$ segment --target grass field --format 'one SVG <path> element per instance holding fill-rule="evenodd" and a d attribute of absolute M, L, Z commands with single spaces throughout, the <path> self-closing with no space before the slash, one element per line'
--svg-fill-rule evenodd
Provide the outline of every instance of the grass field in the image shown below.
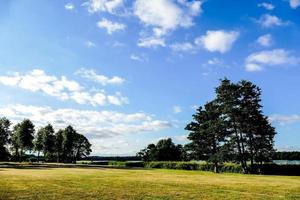
<path fill-rule="evenodd" d="M 207 172 L 174 170 L 145 170 L 133 169 L 83 168 L 48 168 L 44 167 L 35 169 L 31 168 L 24 169 L 10 168 L 0 168 L 0 200 L 19 199 L 24 199 L 28 200 L 43 199 L 67 200 L 104 199 L 179 199 L 246 199 L 300 199 L 300 177 L 247 175 L 237 174 L 215 174 Z"/>

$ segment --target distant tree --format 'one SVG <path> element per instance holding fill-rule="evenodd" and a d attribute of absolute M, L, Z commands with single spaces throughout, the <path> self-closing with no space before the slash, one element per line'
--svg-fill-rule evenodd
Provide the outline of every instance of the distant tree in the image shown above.
<path fill-rule="evenodd" d="M 41 127 L 41 129 L 39 129 L 34 140 L 34 152 L 35 150 L 38 154 L 38 158 L 39 160 L 40 152 L 44 151 L 43 150 L 43 143 L 44 131 Z"/>
<path fill-rule="evenodd" d="M 64 152 L 63 144 L 64 138 L 63 136 L 64 132 L 63 130 L 59 130 L 55 135 L 55 150 L 56 154 L 57 162 L 61 162 L 62 157 L 65 153 Z"/>
<path fill-rule="evenodd" d="M 55 140 L 54 129 L 52 125 L 50 124 L 49 124 L 42 128 L 43 135 L 42 139 L 43 147 L 43 153 L 45 158 L 47 159 L 51 159 L 52 154 L 55 152 Z"/>
<path fill-rule="evenodd" d="M 169 139 L 163 139 L 158 141 L 157 145 L 151 144 L 150 144 L 144 149 L 137 153 L 137 156 L 141 158 L 145 161 L 179 161 L 184 159 L 185 157 L 185 152 L 182 146 L 183 145 L 176 145 L 173 143 L 171 138 L 167 138 Z"/>
<path fill-rule="evenodd" d="M 75 140 L 74 144 L 74 148 L 73 153 L 74 151 L 73 158 L 73 162 L 77 163 L 76 162 L 76 160 L 87 157 L 91 152 L 91 145 L 87 138 L 84 136 L 80 134 L 77 134 Z"/>
<path fill-rule="evenodd" d="M 16 156 L 19 156 L 18 150 L 20 153 L 21 158 L 25 151 L 29 150 L 30 151 L 33 149 L 34 145 L 33 146 L 34 133 L 35 131 L 33 123 L 28 119 L 24 119 L 21 123 L 19 123 L 16 125 L 14 127 L 12 139 L 12 145 L 13 145 L 16 152 Z"/>
<path fill-rule="evenodd" d="M 63 138 L 62 142 L 63 152 L 64 161 L 67 162 L 72 162 L 76 163 L 76 160 L 88 156 L 91 152 L 91 145 L 86 137 L 82 135 L 77 133 L 75 129 L 71 126 L 67 126 L 62 132 Z"/>
<path fill-rule="evenodd" d="M 157 160 L 157 152 L 158 154 L 155 144 L 150 144 L 144 149 L 143 149 L 139 152 L 138 152 L 136 156 L 140 158 L 145 161 L 152 161 Z"/>
<path fill-rule="evenodd" d="M 0 160 L 7 160 L 9 155 L 9 150 L 8 152 L 7 147 L 9 143 L 9 137 L 11 134 L 11 132 L 10 127 L 11 123 L 7 118 L 3 117 L 4 118 L 0 118 Z"/>
<path fill-rule="evenodd" d="M 73 148 L 75 144 L 75 141 L 77 133 L 75 129 L 71 126 L 69 126 L 65 128 L 63 132 L 63 156 L 65 160 L 65 162 L 71 162 L 73 157 Z"/>

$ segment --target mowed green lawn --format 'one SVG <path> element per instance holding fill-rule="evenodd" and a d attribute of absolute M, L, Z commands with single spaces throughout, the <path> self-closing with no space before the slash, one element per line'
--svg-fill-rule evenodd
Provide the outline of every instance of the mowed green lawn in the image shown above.
<path fill-rule="evenodd" d="M 37 199 L 72 200 L 101 199 L 101 200 L 110 199 L 182 199 L 186 200 L 193 199 L 216 199 L 220 200 L 229 199 L 264 199 L 300 199 L 300 177 L 274 176 L 245 175 L 239 174 L 215 174 L 207 172 L 174 170 L 144 170 L 122 169 L 105 169 L 83 168 L 51 168 L 29 169 L 0 168 L 0 200 L 19 199 L 24 199 L 33 200 Z"/>

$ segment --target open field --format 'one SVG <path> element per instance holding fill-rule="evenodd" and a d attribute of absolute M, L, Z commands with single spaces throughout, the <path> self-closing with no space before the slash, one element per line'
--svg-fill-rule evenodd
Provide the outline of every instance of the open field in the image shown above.
<path fill-rule="evenodd" d="M 32 168 L 28 167 L 23 169 L 13 168 L 0 168 L 0 200 L 19 199 L 53 199 L 57 200 L 62 199 L 70 200 L 101 199 L 201 199 L 300 199 L 300 177 L 276 176 L 268 176 L 233 174 L 215 174 L 207 172 L 175 170 L 155 170 L 133 169 L 86 168 L 49 168 L 45 167 L 37 168 Z"/>

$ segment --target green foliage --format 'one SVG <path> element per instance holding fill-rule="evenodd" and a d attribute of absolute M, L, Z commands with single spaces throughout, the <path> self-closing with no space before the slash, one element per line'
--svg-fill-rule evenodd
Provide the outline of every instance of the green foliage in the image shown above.
<path fill-rule="evenodd" d="M 7 160 L 9 156 L 9 152 L 8 151 L 7 146 L 9 142 L 9 137 L 11 133 L 10 128 L 11 122 L 7 119 L 4 117 L 2 118 L 0 118 L 0 160 Z"/>
<path fill-rule="evenodd" d="M 274 144 L 275 129 L 271 126 L 267 117 L 263 115 L 261 103 L 261 90 L 251 82 L 243 80 L 237 83 L 233 83 L 227 79 L 221 81 L 220 86 L 216 88 L 216 98 L 212 101 L 199 108 L 193 117 L 193 121 L 187 125 L 186 129 L 190 132 L 188 137 L 192 142 L 185 146 L 192 158 L 197 159 L 206 156 L 209 162 L 214 163 L 216 172 L 218 172 L 219 164 L 226 161 L 240 162 L 245 173 L 249 172 L 248 160 L 252 164 L 255 162 L 260 162 L 270 161 L 274 152 L 273 146 Z"/>
<path fill-rule="evenodd" d="M 110 161 L 109 160 L 108 165 L 112 166 L 125 167 L 126 166 L 126 162 L 122 161 Z"/>
<path fill-rule="evenodd" d="M 167 138 L 169 139 L 163 139 L 158 141 L 156 145 L 154 144 L 149 144 L 148 147 L 142 150 L 138 153 L 137 154 L 138 157 L 142 158 L 142 160 L 147 161 L 176 161 L 185 160 L 186 154 L 184 148 L 180 145 L 176 145 L 173 143 L 171 138 Z"/>
<path fill-rule="evenodd" d="M 16 124 L 13 129 L 12 136 L 11 134 L 11 139 L 12 149 L 14 150 L 16 159 L 19 159 L 21 162 L 21 159 L 24 153 L 24 151 L 30 151 L 32 150 L 34 146 L 33 142 L 35 129 L 33 124 L 29 119 L 25 119 L 20 123 Z"/>
<path fill-rule="evenodd" d="M 146 168 L 151 168 L 170 169 L 190 170 L 210 171 L 214 172 L 213 171 L 215 170 L 215 166 L 213 163 L 199 162 L 146 162 L 145 165 Z M 241 165 L 232 163 L 225 163 L 219 165 L 219 170 L 220 172 L 237 173 L 242 173 L 243 171 Z"/>
<path fill-rule="evenodd" d="M 293 152 L 275 152 L 273 155 L 273 160 L 300 160 L 300 152 L 298 151 L 299 152 L 295 151 L 291 151 Z"/>

